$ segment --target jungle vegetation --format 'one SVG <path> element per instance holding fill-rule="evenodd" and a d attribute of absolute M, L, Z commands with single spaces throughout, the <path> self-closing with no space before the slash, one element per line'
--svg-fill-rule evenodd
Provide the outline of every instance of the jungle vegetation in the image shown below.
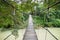
<path fill-rule="evenodd" d="M 60 27 L 60 0 L 0 0 L 0 28 L 23 28 L 27 27 L 27 22 L 29 14 L 31 14 L 33 16 L 34 24 L 34 26 L 35 24 L 37 28 L 37 26 L 42 27 Z"/>

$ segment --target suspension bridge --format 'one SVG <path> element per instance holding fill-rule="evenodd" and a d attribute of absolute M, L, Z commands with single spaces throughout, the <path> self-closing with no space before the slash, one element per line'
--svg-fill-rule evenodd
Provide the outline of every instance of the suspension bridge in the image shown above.
<path fill-rule="evenodd" d="M 18 32 L 19 37 L 16 39 L 15 38 L 11 33 L 12 32 L 7 32 L 4 34 L 6 34 L 4 38 L 3 36 L 1 40 L 53 40 L 51 39 L 55 40 L 58 40 L 58 38 L 53 35 L 49 30 L 45 28 L 41 28 L 40 30 L 35 30 L 34 27 L 33 22 L 32 15 L 29 15 L 28 24 L 27 28 L 26 29 L 21 31 L 20 29 Z M 38 32 L 37 33 L 37 31 L 38 31 Z M 7 36 L 7 34 L 8 34 L 8 35 Z M 22 37 L 21 38 L 21 36 L 22 36 Z"/>

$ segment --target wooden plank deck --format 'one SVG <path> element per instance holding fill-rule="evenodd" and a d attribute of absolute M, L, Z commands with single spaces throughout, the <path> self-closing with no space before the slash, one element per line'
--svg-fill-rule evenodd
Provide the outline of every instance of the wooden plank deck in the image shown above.
<path fill-rule="evenodd" d="M 29 17 L 29 23 L 24 35 L 23 40 L 38 40 L 36 33 L 33 26 L 33 23 L 31 15 Z"/>

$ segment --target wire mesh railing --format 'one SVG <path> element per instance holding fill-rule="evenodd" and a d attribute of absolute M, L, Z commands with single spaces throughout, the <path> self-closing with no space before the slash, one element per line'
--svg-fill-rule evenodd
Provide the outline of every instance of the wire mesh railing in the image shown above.
<path fill-rule="evenodd" d="M 46 31 L 45 40 L 49 40 L 48 39 L 51 40 L 60 40 L 51 32 L 50 31 L 48 28 L 44 28 Z M 50 38 L 51 39 L 49 39 L 49 38 Z"/>

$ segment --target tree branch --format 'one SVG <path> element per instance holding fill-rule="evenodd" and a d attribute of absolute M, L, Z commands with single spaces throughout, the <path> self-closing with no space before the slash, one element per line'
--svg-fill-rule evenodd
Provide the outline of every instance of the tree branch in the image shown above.
<path fill-rule="evenodd" d="M 13 8 L 16 8 L 14 6 L 7 1 L 5 0 L 1 0 L 3 1 L 9 5 Z"/>

